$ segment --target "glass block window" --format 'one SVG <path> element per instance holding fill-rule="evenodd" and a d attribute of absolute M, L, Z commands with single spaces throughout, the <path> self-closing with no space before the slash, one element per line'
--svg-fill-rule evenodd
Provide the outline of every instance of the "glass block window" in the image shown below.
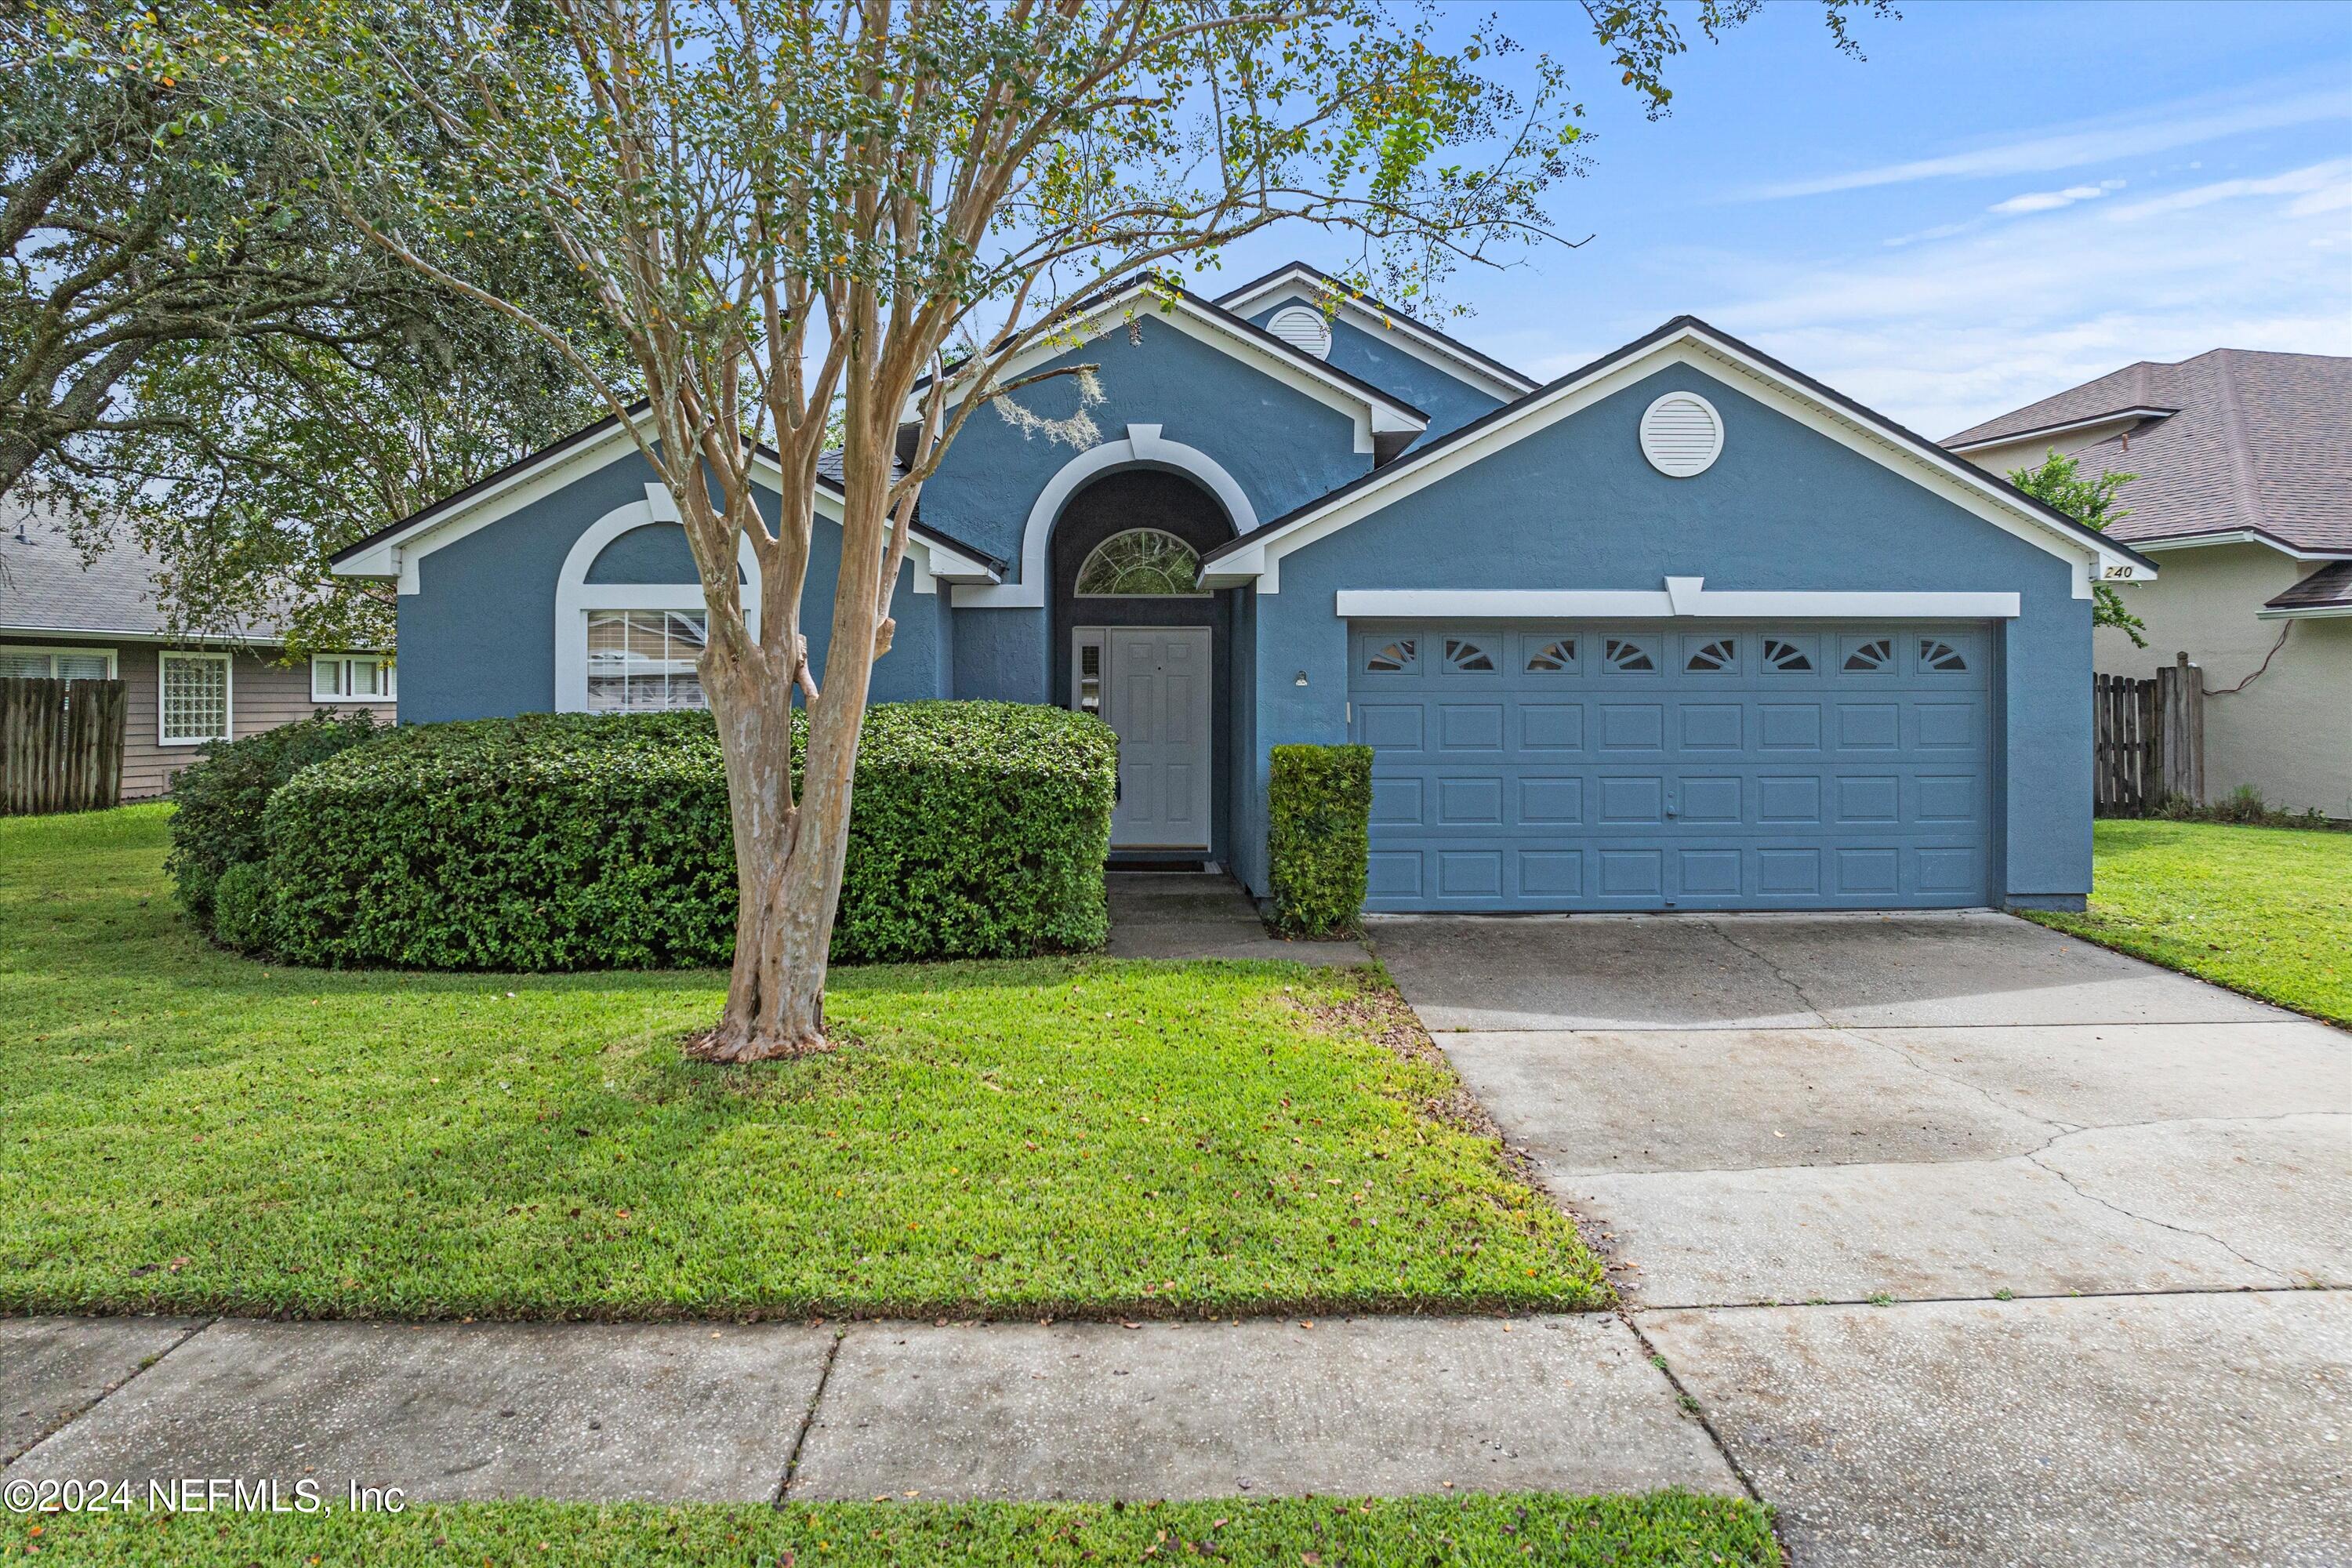
<path fill-rule="evenodd" d="M 1762 658 L 1765 666 L 1769 670 L 1791 672 L 1809 671 L 1814 668 L 1805 647 L 1801 645 L 1781 639 L 1766 638 L 1762 646 Z"/>
<path fill-rule="evenodd" d="M 1447 638 L 1445 642 L 1445 661 L 1448 668 L 1459 672 L 1492 672 L 1496 668 L 1491 658 L 1480 645 L 1467 639 Z"/>
<path fill-rule="evenodd" d="M 72 680 L 113 679 L 115 653 L 110 649 L 44 648 L 18 647 L 0 647 L 0 678 L 13 678 Z"/>
<path fill-rule="evenodd" d="M 160 656 L 161 744 L 195 744 L 228 738 L 231 725 L 231 672 L 228 654 L 164 651 Z"/>
<path fill-rule="evenodd" d="M 1547 641 L 1532 650 L 1528 657 L 1526 669 L 1531 672 L 1560 672 L 1573 669 L 1577 657 L 1577 642 L 1572 637 Z"/>
<path fill-rule="evenodd" d="M 1605 640 L 1604 647 L 1604 663 L 1610 670 L 1620 672 L 1649 672 L 1657 668 L 1654 653 L 1646 639 L 1612 637 Z"/>
<path fill-rule="evenodd" d="M 1091 550 L 1080 567 L 1076 584 L 1076 595 L 1087 597 L 1176 596 L 1207 596 L 1207 590 L 1194 586 L 1199 566 L 1198 553 L 1175 535 L 1155 529 L 1135 529 L 1113 535 Z"/>
<path fill-rule="evenodd" d="M 312 659 L 312 696 L 314 701 L 390 701 L 394 696 L 394 668 L 390 658 L 378 655 L 320 655 Z"/>
<path fill-rule="evenodd" d="M 1417 639 L 1408 637 L 1396 639 L 1373 647 L 1368 651 L 1364 666 L 1368 673 L 1402 673 L 1417 666 Z"/>
<path fill-rule="evenodd" d="M 1871 672 L 1885 670 L 1893 667 L 1894 657 L 1891 640 L 1881 638 L 1864 642 L 1850 647 L 1843 663 L 1843 669 L 1848 672 Z"/>
<path fill-rule="evenodd" d="M 1724 638 L 1712 640 L 1690 651 L 1685 659 L 1685 671 L 1703 673 L 1735 671 L 1738 663 L 1736 639 Z"/>
<path fill-rule="evenodd" d="M 1957 647 L 1947 641 L 1936 638 L 1921 638 L 1919 647 L 1919 663 L 1924 669 L 1939 672 L 1965 672 L 1969 667 L 1965 655 Z"/>
<path fill-rule="evenodd" d="M 709 707 L 699 681 L 696 662 L 707 641 L 704 612 L 596 610 L 588 612 L 587 706 L 590 712 L 639 712 Z"/>

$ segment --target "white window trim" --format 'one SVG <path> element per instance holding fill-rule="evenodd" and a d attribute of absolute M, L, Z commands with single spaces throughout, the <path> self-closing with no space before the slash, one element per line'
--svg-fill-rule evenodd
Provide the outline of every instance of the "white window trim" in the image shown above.
<path fill-rule="evenodd" d="M 157 663 L 157 712 L 158 745 L 167 747 L 195 747 L 234 738 L 234 660 L 230 653 L 195 650 L 159 649 Z M 173 660 L 202 660 L 220 663 L 224 670 L 224 712 L 223 733 L 190 738 L 174 738 L 168 733 L 168 705 L 166 689 L 166 664 Z"/>
<path fill-rule="evenodd" d="M 0 652 L 14 654 L 42 654 L 56 656 L 103 657 L 107 663 L 107 679 L 119 679 L 118 651 L 113 647 L 78 647 L 60 645 L 31 645 L 0 641 Z"/>
<path fill-rule="evenodd" d="M 1865 619 L 1979 620 L 2016 618 L 2021 612 L 2020 594 L 2004 592 L 1810 592 L 1707 590 L 1700 578 L 1668 578 L 1661 590 L 1525 591 L 1340 590 L 1335 595 L 1337 615 L 1347 619 L 1552 619 L 1556 618 Z"/>
<path fill-rule="evenodd" d="M 1024 526 L 1018 581 L 1007 584 L 955 585 L 951 595 L 955 608 L 1045 607 L 1048 587 L 1047 550 L 1053 530 L 1068 499 L 1093 479 L 1124 468 L 1147 467 L 1171 469 L 1191 476 L 1207 489 L 1223 508 L 1237 537 L 1257 527 L 1255 510 L 1236 479 L 1204 451 L 1161 437 L 1160 424 L 1130 424 L 1124 438 L 1108 441 L 1069 460 L 1046 484 L 1032 506 Z"/>
<path fill-rule="evenodd" d="M 311 660 L 311 699 L 314 703 L 373 704 L 389 704 L 396 702 L 396 677 L 394 658 L 388 655 L 359 653 L 315 654 Z M 319 682 L 320 665 L 345 663 L 373 663 L 383 669 L 384 689 L 381 695 L 352 695 L 320 691 Z"/>
<path fill-rule="evenodd" d="M 554 709 L 561 712 L 588 712 L 588 612 L 592 610 L 708 610 L 699 584 L 589 584 L 586 575 L 607 545 L 635 528 L 678 521 L 675 503 L 663 485 L 648 484 L 646 500 L 617 508 L 582 532 L 568 554 L 558 578 L 554 616 Z M 738 565 L 742 574 L 747 629 L 756 638 L 761 579 L 759 563 L 748 538 L 739 538 Z"/>

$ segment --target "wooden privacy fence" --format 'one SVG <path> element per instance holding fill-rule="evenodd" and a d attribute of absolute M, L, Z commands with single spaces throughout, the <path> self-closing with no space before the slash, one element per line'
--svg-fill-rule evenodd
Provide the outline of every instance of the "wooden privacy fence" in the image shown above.
<path fill-rule="evenodd" d="M 2152 679 L 2095 675 L 2095 807 L 2100 815 L 2132 816 L 2152 811 L 2174 797 L 2203 805 L 2202 671 L 2181 653 Z"/>
<path fill-rule="evenodd" d="M 103 808 L 118 805 L 121 778 L 126 708 L 124 686 L 121 679 L 68 681 L 51 679 L 0 678 L 0 814 L 18 815 Z"/>

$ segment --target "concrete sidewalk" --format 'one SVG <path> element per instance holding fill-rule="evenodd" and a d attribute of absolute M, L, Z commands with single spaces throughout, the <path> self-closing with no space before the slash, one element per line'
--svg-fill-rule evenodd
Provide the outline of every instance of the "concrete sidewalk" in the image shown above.
<path fill-rule="evenodd" d="M 1671 1487 L 1744 1496 L 1721 1454 L 1620 1318 L 1592 1314 L 1524 1318 L 1381 1318 L 1139 1324 L 401 1324 L 53 1318 L 0 1321 L 0 1452 L 9 1479 L 231 1477 L 314 1481 L 331 1498 L 350 1484 L 400 1488 L 415 1501 L 541 1497 L 571 1500 L 1138 1499 L 1532 1489 L 1595 1494 Z"/>

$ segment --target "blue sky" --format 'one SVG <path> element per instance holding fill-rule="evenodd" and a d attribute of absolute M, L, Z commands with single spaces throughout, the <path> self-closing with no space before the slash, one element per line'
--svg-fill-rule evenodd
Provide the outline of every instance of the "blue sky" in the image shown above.
<path fill-rule="evenodd" d="M 1563 372 L 1682 311 L 1693 311 L 1934 438 L 2138 359 L 2175 360 L 2220 346 L 2352 354 L 2352 4 L 2043 4 L 1910 0 L 1900 21 L 1858 25 L 1866 61 L 1835 54 L 1809 0 L 1779 0 L 1757 21 L 1676 61 L 1673 116 L 1654 124 L 1609 77 L 1573 5 L 1503 5 L 1506 28 L 1569 62 L 1592 132 L 1591 172 L 1562 188 L 1552 208 L 1561 230 L 1591 244 L 1530 252 L 1522 267 L 1455 283 L 1478 311 L 1452 330 L 1539 378 Z M 1263 236 L 1234 250 L 1209 289 L 1237 283 L 1297 251 L 1317 260 L 1314 237 Z"/>

